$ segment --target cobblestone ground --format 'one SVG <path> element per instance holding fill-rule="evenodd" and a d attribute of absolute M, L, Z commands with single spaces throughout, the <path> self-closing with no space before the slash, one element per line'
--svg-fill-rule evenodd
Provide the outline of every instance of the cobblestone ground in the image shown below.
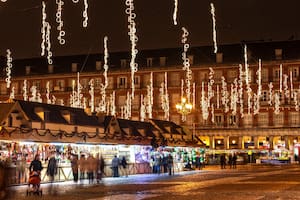
<path fill-rule="evenodd" d="M 238 169 L 229 169 L 221 170 L 217 167 L 207 167 L 203 170 L 178 173 L 172 176 L 165 174 L 132 175 L 128 177 L 112 178 L 104 178 L 100 184 L 90 185 L 86 182 L 79 184 L 75 184 L 71 182 L 59 183 L 51 185 L 47 184 L 42 184 L 43 196 L 26 196 L 26 186 L 20 186 L 11 188 L 11 195 L 10 199 L 15 199 L 20 200 L 24 199 L 67 200 L 80 200 L 84 199 L 89 200 L 145 200 L 149 199 L 162 200 L 216 200 L 241 200 L 287 200 L 300 199 L 300 166 L 296 165 L 272 166 L 267 166 L 255 165 L 253 166 L 239 166 Z"/>

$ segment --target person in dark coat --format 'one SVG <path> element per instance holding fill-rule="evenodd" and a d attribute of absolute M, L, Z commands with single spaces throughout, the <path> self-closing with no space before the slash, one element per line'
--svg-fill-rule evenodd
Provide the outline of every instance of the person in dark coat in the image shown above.
<path fill-rule="evenodd" d="M 50 182 L 53 182 L 54 181 L 54 177 L 57 173 L 57 162 L 55 158 L 55 157 L 54 153 L 50 158 L 48 162 L 47 170 L 47 174 L 49 177 Z"/>
<path fill-rule="evenodd" d="M 125 157 L 124 155 L 121 161 L 121 163 L 123 170 L 123 172 L 126 177 L 128 177 L 127 166 L 127 162 Z"/>
<path fill-rule="evenodd" d="M 75 155 L 72 155 L 71 165 L 73 176 L 74 183 L 75 182 L 79 181 L 78 180 L 78 156 L 74 154 Z"/>
<path fill-rule="evenodd" d="M 38 154 L 36 154 L 35 158 L 31 163 L 29 167 L 29 170 L 30 172 L 35 171 L 39 173 L 41 173 L 39 172 L 43 169 L 42 164 L 40 160 L 40 158 Z"/>

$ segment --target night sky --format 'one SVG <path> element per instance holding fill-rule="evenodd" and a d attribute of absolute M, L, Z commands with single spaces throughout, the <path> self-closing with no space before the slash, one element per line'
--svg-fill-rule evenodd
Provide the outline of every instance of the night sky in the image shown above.
<path fill-rule="evenodd" d="M 178 26 L 173 25 L 173 18 L 174 0 L 135 0 L 135 8 L 138 40 L 137 49 L 152 49 L 176 47 L 181 47 L 182 25 L 189 31 L 188 42 L 192 46 L 209 45 L 213 46 L 212 37 L 212 23 L 210 11 L 210 2 L 214 3 L 216 11 L 217 39 L 219 44 L 241 43 L 241 41 L 279 41 L 299 39 L 300 35 L 300 0 L 220 0 L 216 1 L 198 0 L 178 0 Z M 89 18 L 87 29 L 82 27 L 84 2 L 80 0 L 76 5 L 70 0 L 65 0 L 63 16 L 66 44 L 61 46 L 58 42 L 55 18 L 56 8 L 55 0 L 47 0 L 47 17 L 52 27 L 51 34 L 52 51 L 54 56 L 99 53 L 103 53 L 103 38 L 106 34 L 109 38 L 108 45 L 109 52 L 124 51 L 130 51 L 130 44 L 128 33 L 125 0 L 88 0 L 89 4 L 88 14 Z M 11 49 L 13 59 L 18 58 L 40 57 L 41 47 L 41 0 L 7 0 L 6 4 L 0 1 L 0 55 L 6 55 L 6 49 Z"/>

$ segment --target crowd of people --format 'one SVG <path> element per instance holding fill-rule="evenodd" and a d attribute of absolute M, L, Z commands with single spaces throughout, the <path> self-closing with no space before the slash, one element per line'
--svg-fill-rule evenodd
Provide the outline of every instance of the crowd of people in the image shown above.
<path fill-rule="evenodd" d="M 152 172 L 155 173 L 159 174 L 162 173 L 169 173 L 169 175 L 175 174 L 174 173 L 174 164 L 173 157 L 170 153 L 169 155 L 160 156 L 160 155 L 153 156 L 150 161 L 150 167 L 152 168 Z"/>
<path fill-rule="evenodd" d="M 226 154 L 221 154 L 220 157 L 220 165 L 221 169 L 226 169 L 226 164 L 228 164 L 230 169 L 234 168 L 233 169 L 237 168 L 236 167 L 237 161 L 237 155 L 234 153 L 233 155 L 231 154 L 228 155 L 228 159 L 226 158 Z"/>

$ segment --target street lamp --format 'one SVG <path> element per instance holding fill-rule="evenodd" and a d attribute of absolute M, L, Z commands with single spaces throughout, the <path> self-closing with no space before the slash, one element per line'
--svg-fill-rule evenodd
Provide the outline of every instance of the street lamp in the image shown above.
<path fill-rule="evenodd" d="M 182 97 L 181 100 L 181 102 L 177 104 L 176 105 L 177 112 L 181 114 L 182 116 L 182 120 L 183 122 L 186 121 L 186 116 L 190 113 L 191 113 L 193 107 L 191 103 L 187 102 L 186 98 Z"/>

